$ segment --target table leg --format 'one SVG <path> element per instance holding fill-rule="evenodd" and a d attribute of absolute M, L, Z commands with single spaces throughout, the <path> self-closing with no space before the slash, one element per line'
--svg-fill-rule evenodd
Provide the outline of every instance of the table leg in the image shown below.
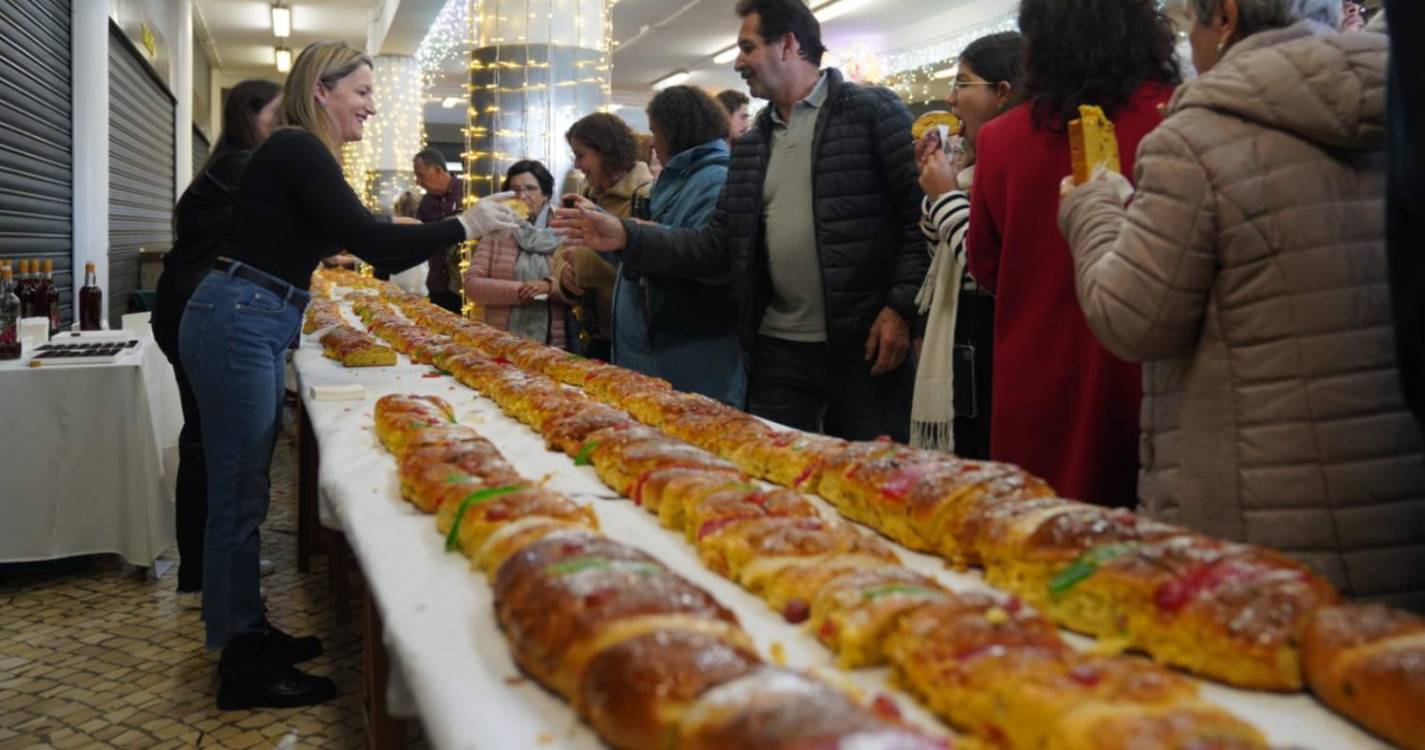
<path fill-rule="evenodd" d="M 310 572 L 312 554 L 320 554 L 321 536 L 318 502 L 318 450 L 312 425 L 299 398 L 296 407 L 299 433 L 298 446 L 298 570 L 304 574 Z"/>
<path fill-rule="evenodd" d="M 390 717 L 386 704 L 386 692 L 389 676 L 389 659 L 384 645 L 382 624 L 369 589 L 364 598 L 364 667 L 363 672 L 364 704 L 367 721 L 367 747 L 371 750 L 392 750 L 408 746 L 406 721 Z"/>
<path fill-rule="evenodd" d="M 346 542 L 344 534 L 338 531 L 324 530 L 324 545 L 328 558 L 329 590 L 333 604 L 333 614 L 338 622 L 345 622 L 348 618 L 351 591 L 352 553 Z"/>

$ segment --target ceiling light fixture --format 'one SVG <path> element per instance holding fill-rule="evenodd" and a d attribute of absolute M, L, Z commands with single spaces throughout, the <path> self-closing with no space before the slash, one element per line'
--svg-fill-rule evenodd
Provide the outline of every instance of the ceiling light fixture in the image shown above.
<path fill-rule="evenodd" d="M 274 60 L 277 71 L 281 73 L 286 73 L 290 71 L 292 64 L 292 52 L 290 48 L 283 46 L 276 46 L 274 49 Z"/>
<path fill-rule="evenodd" d="M 685 70 L 679 70 L 653 83 L 651 87 L 655 90 L 661 90 L 681 84 L 688 80 L 690 76 L 689 72 Z"/>
<path fill-rule="evenodd" d="M 958 66 L 953 66 L 936 71 L 931 75 L 931 79 L 940 80 L 952 78 L 956 76 L 958 72 Z"/>
<path fill-rule="evenodd" d="M 274 3 L 271 7 L 271 16 L 272 30 L 275 37 L 284 39 L 289 37 L 291 33 L 291 9 L 278 3 Z"/>
<path fill-rule="evenodd" d="M 446 97 L 440 100 L 442 108 L 451 109 L 463 104 L 465 100 L 459 97 Z"/>
<path fill-rule="evenodd" d="M 824 24 L 833 19 L 855 10 L 867 4 L 867 0 L 831 0 L 818 5 L 813 11 L 815 17 L 819 22 Z"/>
<path fill-rule="evenodd" d="M 740 53 L 740 49 L 736 44 L 716 54 L 713 58 L 713 62 L 720 65 L 729 63 L 736 59 Z"/>

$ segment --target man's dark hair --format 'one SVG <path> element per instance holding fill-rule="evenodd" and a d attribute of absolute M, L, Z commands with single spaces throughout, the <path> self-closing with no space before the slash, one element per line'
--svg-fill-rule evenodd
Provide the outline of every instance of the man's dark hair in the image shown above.
<path fill-rule="evenodd" d="M 513 164 L 508 170 L 501 188 L 502 191 L 508 191 L 513 178 L 521 174 L 530 173 L 536 180 L 542 192 L 548 197 L 553 196 L 554 186 L 554 177 L 539 160 L 522 160 Z"/>
<path fill-rule="evenodd" d="M 586 147 L 598 153 L 602 160 L 604 170 L 611 175 L 617 175 L 632 169 L 636 161 L 636 146 L 632 130 L 623 120 L 609 113 L 597 112 L 586 116 L 575 122 L 566 133 L 566 140 L 571 142 L 576 139 Z"/>
<path fill-rule="evenodd" d="M 1019 22 L 1025 45 L 1024 78 L 1026 95 L 1032 103 L 1032 115 L 1035 128 L 1063 132 L 1070 120 L 1077 118 L 1080 104 L 1102 107 L 1108 116 L 1127 103 L 1139 86 L 1149 80 L 1175 85 L 1182 79 L 1175 53 L 1175 37 L 1172 23 L 1154 0 L 1022 0 Z"/>
<path fill-rule="evenodd" d="M 446 160 L 445 156 L 439 151 L 433 148 L 427 148 L 420 151 L 414 156 L 414 160 L 422 163 L 429 167 L 433 167 L 438 168 L 443 171 L 447 171 Z"/>
<path fill-rule="evenodd" d="M 731 89 L 727 89 L 722 91 L 716 95 L 716 100 L 730 116 L 735 113 L 738 109 L 751 103 L 749 97 L 741 92 Z"/>
<path fill-rule="evenodd" d="M 819 22 L 809 8 L 799 0 L 741 0 L 736 7 L 736 14 L 742 19 L 756 12 L 760 18 L 760 32 L 764 42 L 770 44 L 778 40 L 785 34 L 792 33 L 800 44 L 802 57 L 810 63 L 819 67 L 826 49 L 822 43 Z"/>
<path fill-rule="evenodd" d="M 646 110 L 650 123 L 657 123 L 665 138 L 672 153 L 658 155 L 665 164 L 675 156 L 694 147 L 717 140 L 726 139 L 729 133 L 728 113 L 714 99 L 701 89 L 689 86 L 672 86 L 658 93 L 651 101 Z"/>

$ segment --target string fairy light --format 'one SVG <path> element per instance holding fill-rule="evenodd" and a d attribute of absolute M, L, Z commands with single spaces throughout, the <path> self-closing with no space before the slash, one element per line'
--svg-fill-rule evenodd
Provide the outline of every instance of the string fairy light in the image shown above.
<path fill-rule="evenodd" d="M 910 46 L 878 55 L 881 70 L 885 76 L 881 83 L 909 102 L 925 102 L 935 98 L 932 92 L 937 84 L 943 85 L 943 79 L 935 78 L 935 73 L 954 66 L 963 50 L 976 39 L 996 33 L 1019 30 L 1017 11 L 1002 15 L 975 26 Z M 1170 4 L 1179 0 L 1157 0 L 1158 9 L 1166 11 Z"/>
<path fill-rule="evenodd" d="M 466 204 L 495 191 L 511 163 L 523 159 L 539 159 L 558 175 L 572 160 L 561 135 L 581 115 L 606 109 L 612 90 L 612 9 L 617 0 L 471 0 L 464 33 L 469 49 L 465 90 L 467 101 L 463 159 L 467 183 Z M 477 246 L 472 242 L 462 246 L 461 271 L 463 275 Z M 462 311 L 469 317 L 479 312 L 473 302 L 463 297 Z M 442 38 L 454 38 L 451 31 Z"/>
<path fill-rule="evenodd" d="M 916 45 L 880 55 L 881 68 L 886 77 L 881 82 L 908 102 L 922 102 L 931 100 L 933 87 L 944 82 L 934 77 L 935 73 L 954 64 L 965 47 L 979 38 L 993 34 L 1018 29 L 1017 14 L 1011 13 L 997 17 L 979 25 Z"/>

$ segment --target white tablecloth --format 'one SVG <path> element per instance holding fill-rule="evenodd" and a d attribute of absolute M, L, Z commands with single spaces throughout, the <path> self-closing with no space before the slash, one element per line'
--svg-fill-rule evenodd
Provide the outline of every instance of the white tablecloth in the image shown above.
<path fill-rule="evenodd" d="M 151 337 L 139 335 L 139 348 L 109 365 L 28 368 L 28 351 L 23 359 L 0 364 L 0 562 L 47 560 L 92 553 L 116 553 L 133 565 L 148 566 L 175 543 L 173 490 L 177 461 L 177 441 L 182 422 L 180 401 L 172 369 Z"/>
<path fill-rule="evenodd" d="M 293 360 L 320 451 L 319 488 L 331 517 L 323 521 L 343 530 L 358 560 L 383 622 L 395 686 L 389 691 L 411 700 L 431 743 L 437 748 L 604 747 L 567 705 L 519 674 L 493 616 L 493 593 L 462 555 L 445 552 L 433 519 L 401 500 L 394 459 L 381 447 L 373 428 L 373 408 L 378 397 L 395 392 L 443 396 L 455 408 L 458 422 L 479 430 L 525 477 L 549 477 L 549 486 L 589 504 L 608 536 L 640 548 L 706 590 L 735 612 L 764 657 L 781 650 L 788 666 L 811 670 L 833 681 L 893 697 L 907 719 L 931 732 L 946 733 L 946 728 L 904 694 L 887 686 L 888 669 L 835 670 L 830 653 L 805 629 L 788 624 L 758 598 L 705 568 L 682 535 L 662 528 L 654 516 L 609 492 L 589 467 L 577 467 L 566 455 L 548 452 L 538 434 L 502 413 L 498 406 L 448 377 L 430 377 L 432 367 L 410 365 L 404 356 L 396 367 L 347 369 L 321 356 L 321 346 L 307 336 Z M 1275 745 L 1324 750 L 1385 747 L 1304 695 L 1277 695 L 1247 692 L 1205 683 L 1203 695 L 1257 725 Z M 978 573 L 947 570 L 942 560 L 896 548 L 905 564 L 957 590 L 985 588 Z M 310 385 L 364 384 L 368 396 L 360 401 L 318 401 L 311 399 Z M 1071 643 L 1087 648 L 1088 640 L 1070 635 Z"/>

